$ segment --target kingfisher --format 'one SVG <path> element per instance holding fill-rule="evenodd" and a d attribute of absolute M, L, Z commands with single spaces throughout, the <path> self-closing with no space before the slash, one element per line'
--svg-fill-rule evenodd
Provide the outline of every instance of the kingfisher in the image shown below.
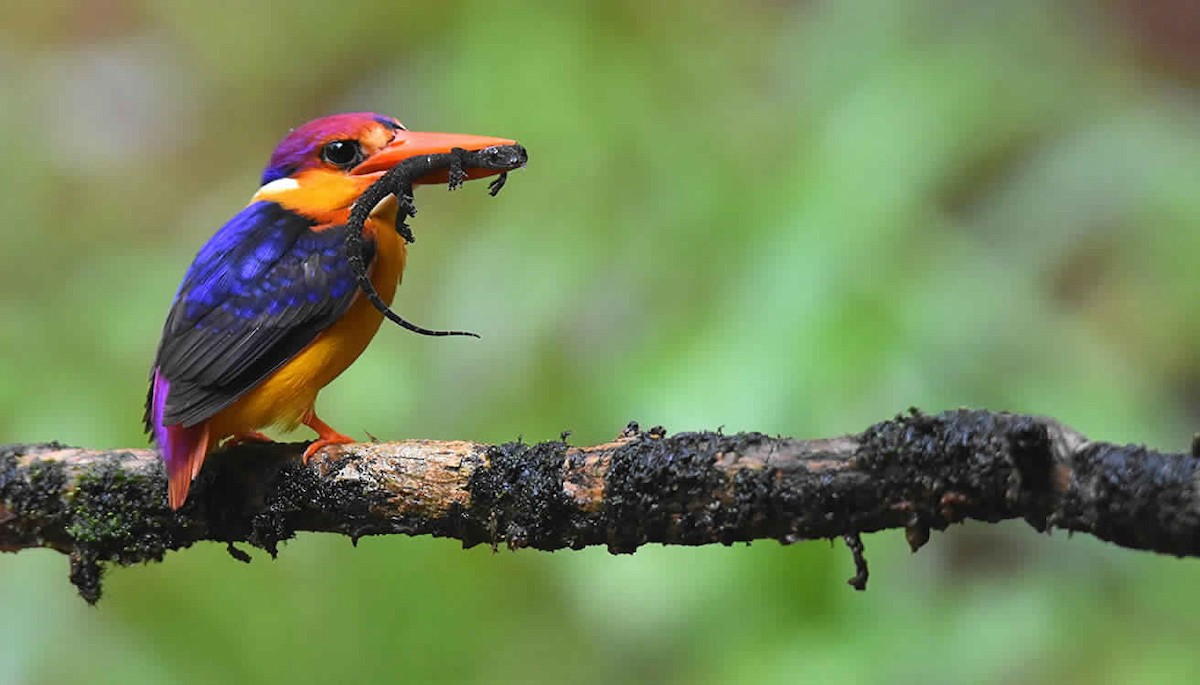
<path fill-rule="evenodd" d="M 151 373 L 144 427 L 160 449 L 168 477 L 168 503 L 173 510 L 181 507 L 210 450 L 246 441 L 271 441 L 259 430 L 272 426 L 291 431 L 301 423 L 318 433 L 304 453 L 304 462 L 325 446 L 354 442 L 318 418 L 314 406 L 318 392 L 357 360 L 381 325 L 382 314 L 361 292 L 344 246 L 351 206 L 368 187 L 400 162 L 421 155 L 480 150 L 516 142 L 487 136 L 410 131 L 395 118 L 360 111 L 316 119 L 290 131 L 277 146 L 248 205 L 225 224 L 202 247 L 183 278 L 166 317 Z M 391 304 L 406 264 L 406 242 L 397 231 L 398 200 L 390 194 L 373 208 L 361 229 L 369 280 L 384 303 Z M 504 170 L 466 169 L 466 178 L 481 178 Z M 438 181 L 434 173 L 416 183 Z"/>

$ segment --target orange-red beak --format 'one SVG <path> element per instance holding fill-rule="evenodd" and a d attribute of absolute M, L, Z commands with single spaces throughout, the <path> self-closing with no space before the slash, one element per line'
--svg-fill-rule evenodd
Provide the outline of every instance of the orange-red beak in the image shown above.
<path fill-rule="evenodd" d="M 449 153 L 455 148 L 474 151 L 496 146 L 515 145 L 515 140 L 465 134 L 420 132 L 399 130 L 390 144 L 374 153 L 351 171 L 355 176 L 385 172 L 407 159 L 423 155 Z M 500 173 L 506 169 L 465 168 L 467 179 L 477 179 Z M 422 184 L 447 182 L 448 171 L 439 171 L 420 178 L 416 183 Z"/>

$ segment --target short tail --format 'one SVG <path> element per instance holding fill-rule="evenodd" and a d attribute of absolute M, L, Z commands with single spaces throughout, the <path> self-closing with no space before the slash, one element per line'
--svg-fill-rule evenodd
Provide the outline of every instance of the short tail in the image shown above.
<path fill-rule="evenodd" d="M 192 481 L 201 469 L 209 447 L 209 433 L 207 421 L 191 427 L 186 427 L 181 424 L 163 425 L 163 416 L 170 385 L 168 380 L 155 369 L 152 381 L 147 416 L 154 439 L 159 447 L 168 476 L 168 500 L 171 508 L 176 511 L 184 504 Z"/>

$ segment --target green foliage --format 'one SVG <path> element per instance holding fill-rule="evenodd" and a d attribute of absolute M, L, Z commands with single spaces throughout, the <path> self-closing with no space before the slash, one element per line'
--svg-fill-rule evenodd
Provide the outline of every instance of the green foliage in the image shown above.
<path fill-rule="evenodd" d="M 935 0 L 794 3 L 618 2 L 287 3 L 104 3 L 61 1 L 8 8 L 0 29 L 4 135 L 0 203 L 10 227 L 0 235 L 0 443 L 54 440 L 97 447 L 139 445 L 145 375 L 171 294 L 196 248 L 251 195 L 271 147 L 290 125 L 337 110 L 371 109 L 396 115 L 413 128 L 511 136 L 528 146 L 532 160 L 494 201 L 475 183 L 454 194 L 424 187 L 398 312 L 426 325 L 480 331 L 483 340 L 424 339 L 385 327 L 363 359 L 320 397 L 323 418 L 357 436 L 542 440 L 570 428 L 577 444 L 609 440 L 630 418 L 678 431 L 719 427 L 810 437 L 855 431 L 913 405 L 932 411 L 964 405 L 1050 414 L 1098 438 L 1183 449 L 1193 428 L 1200 290 L 1190 259 L 1200 251 L 1200 135 L 1193 82 L 1163 68 L 1112 3 L 954 2 Z M 898 534 L 866 537 L 872 584 L 864 595 L 844 587 L 850 557 L 823 544 L 642 550 L 635 554 L 462 551 L 446 540 L 301 538 L 245 566 L 212 544 L 109 575 L 98 610 L 79 603 L 60 555 L 36 552 L 0 557 L 0 682 L 659 682 L 1190 683 L 1200 663 L 1190 637 L 1200 626 L 1194 564 L 1113 550 L 1087 539 L 1038 538 L 1026 528 L 973 526 L 937 536 L 914 558 Z"/>

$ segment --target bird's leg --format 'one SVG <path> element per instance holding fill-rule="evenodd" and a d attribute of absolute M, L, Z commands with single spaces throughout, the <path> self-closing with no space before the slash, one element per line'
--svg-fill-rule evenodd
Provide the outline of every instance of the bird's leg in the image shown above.
<path fill-rule="evenodd" d="M 250 442 L 259 443 L 266 443 L 275 442 L 272 438 L 260 432 L 254 431 L 247 431 L 236 433 L 225 441 L 224 447 L 230 447 Z"/>
<path fill-rule="evenodd" d="M 318 438 L 307 447 L 303 456 L 303 460 L 306 464 L 314 454 L 327 446 L 354 443 L 354 439 L 337 431 L 317 417 L 314 409 L 310 407 L 301 418 L 302 423 L 317 432 Z"/>

